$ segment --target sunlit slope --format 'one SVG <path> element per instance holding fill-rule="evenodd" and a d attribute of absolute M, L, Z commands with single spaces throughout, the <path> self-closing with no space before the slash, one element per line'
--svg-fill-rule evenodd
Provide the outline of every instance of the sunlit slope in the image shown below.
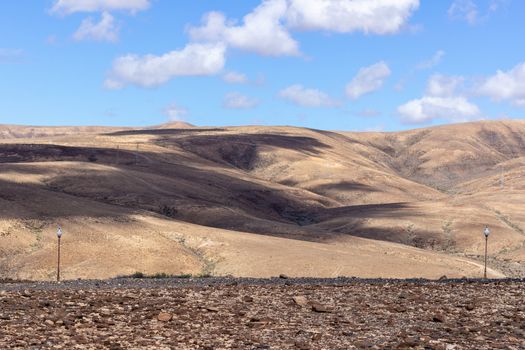
<path fill-rule="evenodd" d="M 55 225 L 60 222 L 70 235 L 70 277 L 104 277 L 135 272 L 208 273 L 267 276 L 281 271 L 293 275 L 422 276 L 479 274 L 479 265 L 460 256 L 477 257 L 484 249 L 481 231 L 485 223 L 493 229 L 489 249 L 495 268 L 520 272 L 524 254 L 523 180 L 525 122 L 480 122 L 446 126 L 395 133 L 345 133 L 286 127 L 197 128 L 181 124 L 142 129 L 116 128 L 60 128 L 0 127 L 0 186 L 2 273 L 34 278 L 50 278 L 55 260 Z M 251 255 L 265 264 L 247 263 Z M 311 268 L 311 256 L 321 262 Z"/>

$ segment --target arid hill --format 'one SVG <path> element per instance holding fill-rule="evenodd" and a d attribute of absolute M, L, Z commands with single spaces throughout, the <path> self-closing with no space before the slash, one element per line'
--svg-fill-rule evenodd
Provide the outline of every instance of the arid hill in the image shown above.
<path fill-rule="evenodd" d="M 525 121 L 495 121 L 451 125 L 393 133 L 362 133 L 326 131 L 289 127 L 246 127 L 206 128 L 180 123 L 149 128 L 59 127 L 54 128 L 11 126 L 0 127 L 0 276 L 16 278 L 52 279 L 55 272 L 57 223 L 63 226 L 63 273 L 65 278 L 102 278 L 134 273 L 207 274 L 264 277 L 284 273 L 292 276 L 439 277 L 481 276 L 482 272 L 481 256 L 484 250 L 483 227 L 488 224 L 492 231 L 489 241 L 489 276 L 522 276 L 525 272 L 525 196 Z"/>

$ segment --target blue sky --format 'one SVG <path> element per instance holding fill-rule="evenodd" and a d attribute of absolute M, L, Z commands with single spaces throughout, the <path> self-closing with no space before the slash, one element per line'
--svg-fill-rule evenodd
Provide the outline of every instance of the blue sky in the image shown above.
<path fill-rule="evenodd" d="M 0 2 L 0 124 L 145 126 L 181 119 L 199 126 L 232 125 L 292 125 L 323 129 L 392 131 L 439 124 L 484 119 L 517 118 L 525 117 L 525 27 L 523 21 L 525 2 L 516 0 L 259 0 L 197 1 L 147 0 L 19 0 Z"/>

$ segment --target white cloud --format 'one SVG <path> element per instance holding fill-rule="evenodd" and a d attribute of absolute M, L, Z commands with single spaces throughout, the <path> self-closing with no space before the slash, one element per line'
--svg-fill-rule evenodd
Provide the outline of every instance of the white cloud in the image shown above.
<path fill-rule="evenodd" d="M 19 49 L 0 48 L 0 63 L 17 63 L 21 61 L 23 57 L 24 53 L 24 51 Z"/>
<path fill-rule="evenodd" d="M 487 7 L 482 9 L 480 14 L 479 8 L 474 0 L 454 0 L 448 10 L 448 15 L 450 19 L 460 20 L 464 20 L 471 25 L 475 25 L 476 24 L 487 20 L 497 11 L 503 8 L 506 8 L 510 1 L 511 0 L 492 0 L 489 2 Z"/>
<path fill-rule="evenodd" d="M 398 107 L 397 111 L 405 123 L 422 123 L 430 121 L 434 119 L 444 119 L 458 122 L 470 120 L 478 117 L 480 113 L 478 106 L 468 101 L 466 97 L 460 95 L 458 91 L 459 87 L 463 84 L 464 78 L 460 76 L 447 76 L 439 74 L 434 74 L 429 79 L 427 84 L 426 93 L 422 98 L 412 100 Z"/>
<path fill-rule="evenodd" d="M 200 27 L 189 27 L 188 31 L 193 41 L 223 42 L 231 47 L 269 56 L 292 56 L 300 54 L 298 42 L 292 38 L 287 28 L 302 30 L 321 30 L 348 33 L 356 31 L 377 34 L 392 34 L 398 32 L 405 24 L 410 16 L 419 6 L 419 0 L 264 0 L 258 7 L 244 17 L 242 23 L 238 24 L 232 20 L 227 20 L 225 14 L 218 12 L 209 12 L 204 16 Z"/>
<path fill-rule="evenodd" d="M 346 94 L 352 99 L 357 99 L 363 95 L 373 92 L 381 88 L 386 78 L 390 76 L 391 72 L 388 66 L 385 62 L 379 62 L 377 63 L 360 69 L 355 77 L 346 85 Z"/>
<path fill-rule="evenodd" d="M 359 31 L 366 33 L 381 34 L 392 34 L 398 32 L 404 25 L 413 12 L 419 7 L 419 0 L 289 0 L 290 5 L 286 15 L 287 24 L 293 28 L 304 30 L 323 30 L 344 33 Z"/>
<path fill-rule="evenodd" d="M 409 123 L 421 123 L 433 120 L 434 119 L 443 119 L 457 121 L 465 121 L 477 117 L 480 113 L 479 107 L 471 103 L 464 97 L 447 97 L 425 96 L 421 98 L 412 100 L 403 105 L 399 106 L 397 110 L 401 116 L 403 121 Z"/>
<path fill-rule="evenodd" d="M 248 109 L 256 107 L 260 102 L 256 99 L 251 98 L 236 92 L 232 92 L 227 94 L 226 93 L 223 103 L 223 107 L 230 109 Z"/>
<path fill-rule="evenodd" d="M 244 84 L 248 82 L 246 75 L 237 72 L 231 71 L 225 73 L 222 77 L 223 80 L 228 83 L 233 84 Z"/>
<path fill-rule="evenodd" d="M 231 47 L 268 56 L 299 55 L 299 46 L 281 22 L 281 18 L 285 15 L 287 8 L 287 4 L 286 0 L 266 0 L 251 12 L 244 17 L 242 25 L 235 25 L 233 21 L 227 21 L 225 15 L 219 12 L 210 12 L 203 17 L 203 25 L 200 27 L 190 27 L 188 31 L 192 39 L 196 41 L 222 42 Z"/>
<path fill-rule="evenodd" d="M 494 12 L 498 10 L 503 7 L 505 7 L 509 4 L 511 0 L 491 0 L 491 2 L 489 4 L 489 10 L 490 12 Z"/>
<path fill-rule="evenodd" d="M 225 47 L 221 44 L 190 44 L 181 50 L 172 51 L 161 56 L 149 55 L 142 56 L 132 55 L 121 56 L 114 60 L 112 68 L 108 78 L 105 83 L 106 87 L 111 89 L 120 88 L 128 84 L 132 84 L 144 87 L 151 87 L 160 85 L 178 76 L 204 76 L 217 74 L 223 69 L 225 62 Z"/>
<path fill-rule="evenodd" d="M 502 101 L 504 100 L 509 101 L 515 105 L 522 107 L 525 107 L 525 61 L 513 67 L 510 71 L 504 71 L 498 70 L 496 74 L 484 80 L 477 90 L 479 94 L 488 96 L 495 101 Z"/>
<path fill-rule="evenodd" d="M 466 20 L 470 24 L 475 24 L 478 19 L 478 10 L 477 6 L 473 0 L 454 0 L 448 10 L 448 14 L 449 18 L 454 19 Z"/>
<path fill-rule="evenodd" d="M 177 105 L 177 104 L 173 103 L 165 108 L 164 110 L 164 114 L 167 115 L 170 121 L 178 121 L 183 120 L 183 117 L 188 114 L 188 110 L 184 108 Z"/>
<path fill-rule="evenodd" d="M 302 85 L 296 84 L 283 89 L 279 92 L 279 96 L 284 99 L 289 101 L 295 104 L 306 107 L 337 107 L 340 103 L 329 96 L 325 93 L 319 90 L 315 89 L 305 89 Z"/>
<path fill-rule="evenodd" d="M 78 30 L 73 34 L 73 38 L 78 41 L 85 40 L 106 41 L 110 42 L 114 42 L 118 40 L 119 27 L 115 24 L 114 17 L 110 14 L 103 11 L 101 20 L 97 23 L 93 23 L 92 19 L 90 18 L 83 20 Z"/>
<path fill-rule="evenodd" d="M 433 74 L 430 78 L 427 84 L 426 94 L 432 96 L 445 97 L 449 97 L 455 95 L 458 88 L 463 82 L 464 78 L 460 76 L 447 76 L 439 74 Z"/>
<path fill-rule="evenodd" d="M 70 14 L 78 12 L 96 12 L 103 11 L 124 10 L 133 13 L 147 9 L 150 5 L 150 0 L 57 0 L 54 4 L 51 10 L 52 13 L 66 14 Z"/>
<path fill-rule="evenodd" d="M 420 62 L 416 67 L 417 70 L 431 69 L 440 63 L 445 54 L 446 53 L 442 50 L 438 50 L 431 58 L 425 61 Z"/>

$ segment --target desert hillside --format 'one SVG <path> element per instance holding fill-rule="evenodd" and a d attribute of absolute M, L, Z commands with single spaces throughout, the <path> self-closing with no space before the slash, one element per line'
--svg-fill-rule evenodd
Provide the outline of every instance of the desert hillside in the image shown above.
<path fill-rule="evenodd" d="M 488 224 L 493 232 L 489 240 L 490 276 L 522 276 L 525 271 L 525 196 L 525 121 L 492 121 L 451 125 L 393 133 L 365 133 L 326 131 L 289 127 L 244 127 L 204 128 L 182 123 L 145 128 L 0 126 L 0 277 L 39 279 L 53 279 L 55 271 L 57 224 L 63 227 L 63 278 L 103 278 L 134 273 L 203 274 L 266 277 L 283 273 L 291 276 L 440 277 L 480 276 L 482 272 L 481 256 L 484 250 L 483 227 Z"/>

